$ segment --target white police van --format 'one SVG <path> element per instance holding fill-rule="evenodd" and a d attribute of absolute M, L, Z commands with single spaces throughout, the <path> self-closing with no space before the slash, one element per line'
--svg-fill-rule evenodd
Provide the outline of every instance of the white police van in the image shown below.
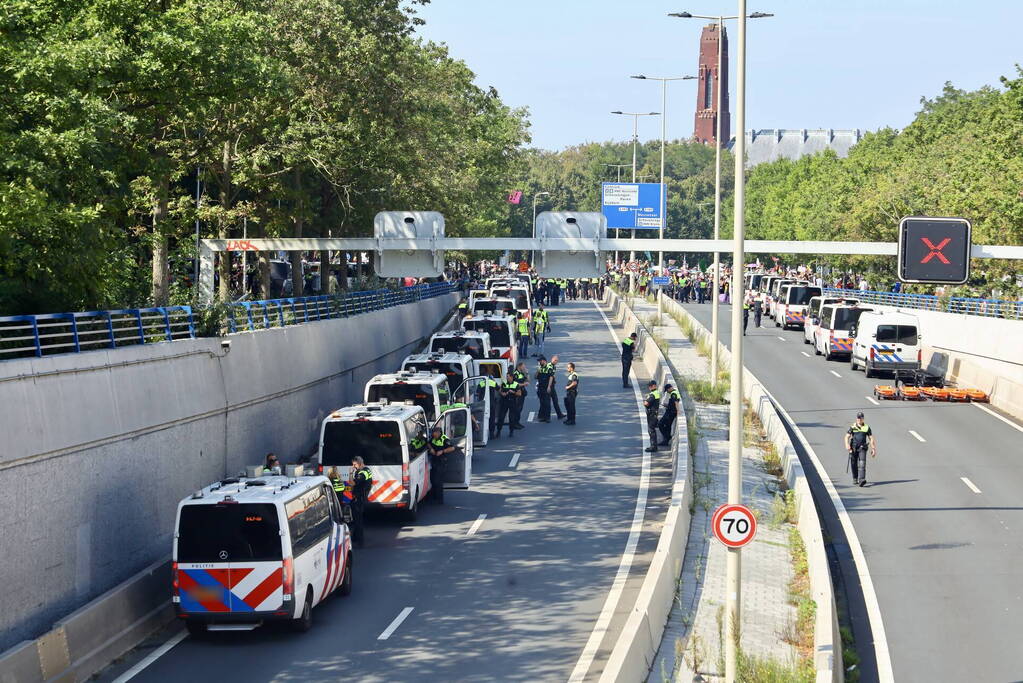
<path fill-rule="evenodd" d="M 821 288 L 804 283 L 791 283 L 782 286 L 779 301 L 776 308 L 776 325 L 786 329 L 790 326 L 801 327 L 805 326 L 807 306 L 811 299 L 822 294 Z"/>
<path fill-rule="evenodd" d="M 815 335 L 820 323 L 820 318 L 823 306 L 831 304 L 840 304 L 844 303 L 851 306 L 855 306 L 859 303 L 858 299 L 823 295 L 811 297 L 806 309 L 804 323 L 804 344 L 815 344 Z"/>
<path fill-rule="evenodd" d="M 492 415 L 496 415 L 497 403 L 492 393 L 477 391 L 479 380 L 484 376 L 498 376 L 499 373 L 507 371 L 507 361 L 500 358 L 492 358 L 475 360 L 470 354 L 450 352 L 438 353 L 413 354 L 405 358 L 401 367 L 401 372 L 414 372 L 437 373 L 447 377 L 447 382 L 450 389 L 450 399 L 445 403 L 466 403 L 474 419 L 473 440 L 475 444 L 485 446 L 489 440 L 489 431 L 486 427 L 489 423 Z M 500 374 L 500 380 L 503 381 L 504 374 Z"/>
<path fill-rule="evenodd" d="M 393 404 L 402 404 L 408 401 L 423 408 L 428 421 L 435 422 L 440 416 L 440 407 L 452 402 L 447 376 L 443 374 L 411 370 L 401 372 L 376 375 L 367 382 L 364 392 L 364 401 L 368 404 L 386 401 Z"/>
<path fill-rule="evenodd" d="M 917 317 L 903 312 L 873 311 L 863 313 L 852 327 L 853 346 L 850 358 L 851 370 L 863 368 L 867 377 L 873 377 L 879 370 L 896 371 L 915 371 L 921 369 L 922 359 L 922 349 L 919 323 Z"/>
<path fill-rule="evenodd" d="M 490 336 L 490 341 L 493 349 L 497 350 L 499 357 L 508 359 L 514 365 L 518 360 L 518 355 L 516 339 L 516 317 L 512 315 L 497 315 L 489 314 L 470 318 L 464 318 L 460 324 L 463 329 L 470 331 L 487 332 Z"/>
<path fill-rule="evenodd" d="M 320 470 L 325 472 L 336 466 L 347 480 L 353 456 L 360 455 L 373 474 L 373 486 L 368 497 L 370 507 L 394 508 L 404 510 L 409 521 L 414 520 L 420 503 L 431 491 L 430 468 L 426 445 L 432 426 L 437 423 L 462 454 L 461 458 L 449 456 L 443 478 L 445 488 L 466 489 L 470 486 L 473 449 L 469 408 L 457 408 L 446 411 L 437 422 L 429 423 L 422 408 L 411 403 L 393 404 L 381 402 L 346 407 L 333 412 L 322 422 L 317 460 Z"/>
<path fill-rule="evenodd" d="M 198 636 L 206 631 L 251 630 L 269 620 L 291 620 L 296 630 L 308 630 L 312 623 L 311 610 L 334 591 L 347 596 L 352 590 L 352 551 L 348 528 L 342 517 L 342 509 L 328 478 L 321 476 L 301 476 L 299 468 L 294 476 L 269 475 L 256 478 L 239 477 L 225 479 L 199 490 L 178 504 L 173 545 L 173 601 L 178 617 L 184 620 L 190 633 Z"/>

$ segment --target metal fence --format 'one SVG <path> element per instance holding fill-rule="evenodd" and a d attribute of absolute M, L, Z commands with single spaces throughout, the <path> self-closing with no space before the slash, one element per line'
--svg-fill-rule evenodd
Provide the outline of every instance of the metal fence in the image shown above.
<path fill-rule="evenodd" d="M 0 360 L 54 355 L 196 338 L 196 321 L 190 306 L 152 308 L 0 317 Z M 319 296 L 233 303 L 227 305 L 224 331 L 233 333 L 350 316 L 445 295 L 458 289 L 458 283 L 440 282 L 393 290 L 385 289 L 348 293 L 332 296 Z"/>
<path fill-rule="evenodd" d="M 915 309 L 1018 320 L 1023 320 L 1023 301 L 1016 301 L 960 297 L 949 297 L 943 298 L 933 295 L 825 288 L 824 294 L 854 297 L 865 303 Z"/>

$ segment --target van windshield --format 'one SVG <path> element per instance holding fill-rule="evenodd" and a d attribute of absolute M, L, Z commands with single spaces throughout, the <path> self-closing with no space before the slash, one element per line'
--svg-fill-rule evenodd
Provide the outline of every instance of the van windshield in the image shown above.
<path fill-rule="evenodd" d="M 763 278 L 763 274 L 756 274 L 751 276 L 750 284 L 749 285 L 749 289 L 754 290 L 758 290 L 760 283 Z"/>
<path fill-rule="evenodd" d="M 839 308 L 835 309 L 834 322 L 832 329 L 847 330 L 851 328 L 858 320 L 860 316 L 865 310 L 856 308 Z"/>
<path fill-rule="evenodd" d="M 483 353 L 482 340 L 475 338 L 451 337 L 435 338 L 431 345 L 430 352 L 452 352 L 469 355 L 475 359 L 479 359 L 483 358 Z"/>
<path fill-rule="evenodd" d="M 492 346 L 499 347 L 511 347 L 511 342 L 508 323 L 503 320 L 465 320 L 463 323 L 466 329 L 470 329 L 489 333 Z"/>
<path fill-rule="evenodd" d="M 433 415 L 436 406 L 433 395 L 433 386 L 420 384 L 392 384 L 386 385 L 374 384 L 369 387 L 367 402 L 378 402 L 382 399 L 387 399 L 393 403 L 402 403 L 407 400 L 423 408 L 426 415 Z M 442 398 L 448 393 L 443 389 Z"/>
<path fill-rule="evenodd" d="M 513 311 L 515 310 L 514 302 L 507 301 L 478 300 L 473 304 L 474 311 L 478 313 L 491 313 L 495 312 L 502 313 Z"/>
<path fill-rule="evenodd" d="M 917 345 L 917 329 L 915 325 L 893 325 L 887 324 L 877 326 L 876 339 L 878 343 L 897 343 L 909 345 Z"/>
<path fill-rule="evenodd" d="M 500 298 L 512 298 L 514 301 L 514 308 L 520 310 L 526 310 L 528 307 L 528 302 L 526 294 L 520 290 L 502 289 L 494 289 L 494 296 Z"/>
<path fill-rule="evenodd" d="M 790 305 L 806 305 L 813 297 L 821 295 L 821 289 L 817 287 L 801 286 L 793 286 L 788 288 L 788 294 L 786 303 Z"/>
<path fill-rule="evenodd" d="M 360 422 L 334 421 L 326 423 L 324 430 L 321 463 L 324 467 L 335 466 L 350 466 L 354 455 L 362 456 L 366 465 L 399 465 L 403 464 L 399 425 L 393 421 L 367 421 Z"/>
<path fill-rule="evenodd" d="M 282 560 L 282 552 L 277 509 L 273 504 L 248 504 L 185 505 L 181 510 L 178 531 L 178 547 L 177 562 L 184 563 L 263 561 Z"/>
<path fill-rule="evenodd" d="M 446 376 L 449 389 L 454 390 L 460 386 L 465 378 L 460 364 L 436 361 L 413 361 L 405 363 L 405 370 L 417 370 L 427 372 L 431 372 L 435 370 L 442 373 Z"/>

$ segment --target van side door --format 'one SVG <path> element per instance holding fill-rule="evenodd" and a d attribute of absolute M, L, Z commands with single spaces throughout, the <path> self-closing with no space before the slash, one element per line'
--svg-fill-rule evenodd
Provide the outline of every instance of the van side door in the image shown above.
<path fill-rule="evenodd" d="M 445 412 L 441 419 L 441 426 L 444 432 L 449 438 L 456 451 L 447 457 L 443 479 L 445 488 L 466 489 L 470 487 L 473 446 L 471 415 L 469 408 L 456 408 Z"/>

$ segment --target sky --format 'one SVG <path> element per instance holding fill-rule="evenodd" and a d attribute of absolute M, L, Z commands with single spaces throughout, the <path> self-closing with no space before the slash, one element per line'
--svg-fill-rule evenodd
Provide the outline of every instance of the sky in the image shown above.
<path fill-rule="evenodd" d="M 1023 0 L 749 0 L 748 11 L 772 12 L 776 16 L 747 22 L 747 128 L 821 128 L 874 130 L 887 126 L 900 128 L 912 121 L 922 98 L 938 96 L 947 80 L 964 90 L 999 84 L 1000 76 L 1016 76 L 1016 63 L 1023 60 Z M 508 105 L 529 108 L 533 147 L 560 149 L 585 142 L 632 139 L 632 118 L 610 115 L 611 110 L 660 111 L 661 83 L 633 80 L 629 75 L 676 76 L 696 74 L 700 34 L 705 20 L 668 18 L 667 12 L 688 11 L 695 14 L 736 14 L 736 0 L 517 0 L 513 3 L 493 0 L 434 0 L 417 12 L 427 23 L 418 31 L 425 39 L 446 43 L 453 57 L 463 60 L 477 75 L 477 85 L 495 87 Z M 680 81 L 669 84 L 666 126 L 669 140 L 692 136 L 697 81 Z M 660 139 L 660 123 L 657 117 L 640 118 L 640 140 Z M 734 133 L 736 30 L 730 25 L 732 128 Z"/>

